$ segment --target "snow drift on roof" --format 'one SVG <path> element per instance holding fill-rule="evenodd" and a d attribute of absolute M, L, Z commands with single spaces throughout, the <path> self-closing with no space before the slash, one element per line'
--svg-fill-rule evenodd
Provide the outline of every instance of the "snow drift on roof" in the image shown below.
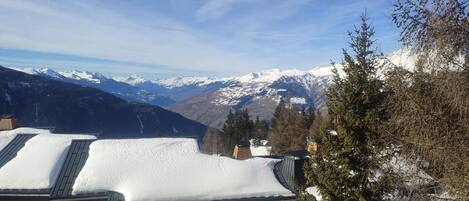
<path fill-rule="evenodd" d="M 13 130 L 1 131 L 0 132 L 0 151 L 6 146 L 8 145 L 10 141 L 14 139 L 16 135 L 21 133 L 26 134 L 40 134 L 49 133 L 51 132 L 47 129 L 40 129 L 23 127 L 22 128 L 18 128 Z"/>
<path fill-rule="evenodd" d="M 71 135 L 49 134 L 40 134 L 27 141 L 24 147 L 18 152 L 16 157 L 0 168 L 0 189 L 44 189 L 51 188 L 57 177 L 69 147 L 71 143 L 72 139 L 93 139 L 96 137 L 89 135 Z"/>
<path fill-rule="evenodd" d="M 116 191 L 124 194 L 126 200 L 206 200 L 253 197 L 286 196 L 294 195 L 282 186 L 277 180 L 273 172 L 273 167 L 277 160 L 260 158 L 243 161 L 235 160 L 230 158 L 203 154 L 199 152 L 196 141 L 192 139 L 178 139 L 158 138 L 154 139 L 99 140 L 92 143 L 89 152 L 89 157 L 73 186 L 73 194 L 88 193 L 106 190 Z"/>

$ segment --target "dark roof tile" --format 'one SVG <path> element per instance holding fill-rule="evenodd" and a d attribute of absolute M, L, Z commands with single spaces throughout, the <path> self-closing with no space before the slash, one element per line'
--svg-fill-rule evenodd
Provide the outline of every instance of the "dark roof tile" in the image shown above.
<path fill-rule="evenodd" d="M 37 134 L 19 134 L 15 136 L 15 137 L 8 145 L 1 150 L 0 151 L 0 168 L 2 167 L 16 156 L 18 151 L 23 148 L 26 142 L 30 139 L 36 135 Z"/>

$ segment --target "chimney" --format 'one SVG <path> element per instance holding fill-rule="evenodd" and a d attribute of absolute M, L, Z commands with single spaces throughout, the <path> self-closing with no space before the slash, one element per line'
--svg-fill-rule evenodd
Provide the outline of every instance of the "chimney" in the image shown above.
<path fill-rule="evenodd" d="M 233 158 L 236 159 L 241 160 L 245 160 L 251 158 L 252 158 L 251 150 L 250 149 L 250 145 L 249 141 L 240 141 L 239 143 L 235 145 L 233 153 Z"/>
<path fill-rule="evenodd" d="M 15 129 L 19 127 L 19 123 L 16 117 L 13 115 L 7 114 L 9 115 L 2 115 L 0 121 L 0 130 L 11 130 Z"/>

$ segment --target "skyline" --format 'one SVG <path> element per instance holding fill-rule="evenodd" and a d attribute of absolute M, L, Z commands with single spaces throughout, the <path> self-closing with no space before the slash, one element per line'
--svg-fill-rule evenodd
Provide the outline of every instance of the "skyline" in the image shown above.
<path fill-rule="evenodd" d="M 178 76 L 199 76 L 218 77 L 240 75 L 250 72 L 276 68 L 306 70 L 316 66 L 328 65 L 331 60 L 341 62 L 341 48 L 347 48 L 347 32 L 360 22 L 359 16 L 365 11 L 375 29 L 378 48 L 384 53 L 389 53 L 399 48 L 397 29 L 390 19 L 391 2 L 386 0 L 330 1 L 296 0 L 287 1 L 271 0 L 211 0 L 189 1 L 182 0 L 160 1 L 63 1 L 59 4 L 55 1 L 12 1 L 0 0 L 0 20 L 5 24 L 0 29 L 0 65 L 12 67 L 47 67 L 57 70 L 79 70 L 97 72 L 110 76 L 140 75 L 148 79 Z"/>

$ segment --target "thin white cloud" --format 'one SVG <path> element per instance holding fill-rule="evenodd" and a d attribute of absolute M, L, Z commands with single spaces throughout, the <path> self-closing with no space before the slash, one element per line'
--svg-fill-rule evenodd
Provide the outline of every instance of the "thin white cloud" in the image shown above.
<path fill-rule="evenodd" d="M 172 11 L 158 10 L 162 3 L 158 2 L 154 8 L 142 8 L 152 3 L 131 7 L 133 1 L 116 1 L 111 5 L 104 1 L 50 1 L 0 0 L 0 48 L 9 48 L 96 58 L 114 61 L 119 64 L 112 63 L 95 65 L 85 62 L 81 64 L 102 68 L 107 71 L 114 65 L 119 66 L 115 71 L 144 72 L 173 70 L 177 72 L 208 72 L 222 76 L 245 73 L 275 67 L 293 67 L 308 66 L 328 63 L 330 59 L 340 54 L 340 49 L 347 46 L 346 30 L 350 30 L 359 20 L 358 15 L 366 8 L 378 18 L 383 15 L 381 7 L 388 0 L 369 0 L 347 1 L 329 5 L 329 2 L 308 0 L 217 0 L 195 1 L 171 0 Z M 36 61 L 35 62 L 70 65 L 64 61 Z M 125 68 L 125 63 L 136 63 L 130 67 Z M 374 22 L 375 16 L 370 16 Z"/>
<path fill-rule="evenodd" d="M 226 70 L 231 68 L 244 71 L 264 65 L 241 54 L 220 49 L 209 41 L 201 40 L 198 32 L 159 15 L 151 25 L 133 21 L 111 11 L 95 7 L 91 8 L 92 12 L 82 5 L 68 4 L 58 6 L 37 1 L 0 1 L 0 20 L 3 24 L 0 28 L 0 47 L 54 53 L 58 53 L 120 61 L 160 65 L 191 70 L 200 70 L 216 72 Z"/>
<path fill-rule="evenodd" d="M 233 5 L 240 2 L 240 0 L 237 1 L 233 0 L 209 0 L 204 4 L 196 11 L 195 16 L 197 21 L 201 22 L 214 19 L 217 19 L 223 16 L 230 11 Z"/>

